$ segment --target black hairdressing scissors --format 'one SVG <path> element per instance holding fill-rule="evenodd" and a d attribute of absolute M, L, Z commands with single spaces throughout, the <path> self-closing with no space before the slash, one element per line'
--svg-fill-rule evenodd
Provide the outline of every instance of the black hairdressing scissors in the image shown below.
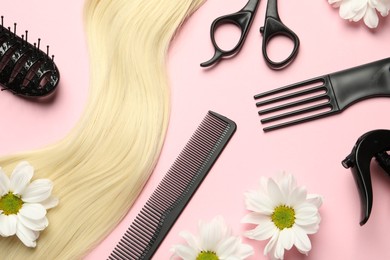
<path fill-rule="evenodd" d="M 259 4 L 260 0 L 249 0 L 247 4 L 238 12 L 220 17 L 214 20 L 211 26 L 210 33 L 213 46 L 214 46 L 215 52 L 214 56 L 209 61 L 199 64 L 203 67 L 208 67 L 218 62 L 221 58 L 233 56 L 239 52 L 245 40 L 252 23 Z M 278 14 L 277 5 L 277 0 L 268 0 L 264 26 L 260 28 L 260 32 L 263 36 L 262 52 L 268 66 L 273 69 L 282 69 L 293 61 L 297 54 L 300 42 L 298 36 L 291 30 L 283 24 Z M 286 36 L 291 39 L 294 44 L 293 50 L 287 58 L 281 61 L 274 61 L 270 59 L 267 53 L 267 46 L 270 40 L 277 35 L 281 35 Z M 231 50 L 224 50 L 219 47 L 215 39 L 215 33 L 218 27 L 224 24 L 233 24 L 237 26 L 241 29 L 241 36 L 237 44 Z"/>

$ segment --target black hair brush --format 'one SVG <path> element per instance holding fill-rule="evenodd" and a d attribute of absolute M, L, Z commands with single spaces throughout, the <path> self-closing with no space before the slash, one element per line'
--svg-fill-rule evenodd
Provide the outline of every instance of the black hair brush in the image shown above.
<path fill-rule="evenodd" d="M 39 97 L 46 96 L 54 92 L 59 82 L 59 72 L 54 62 L 54 56 L 49 57 L 49 46 L 47 46 L 47 51 L 43 52 L 40 48 L 40 39 L 38 39 L 38 43 L 30 44 L 27 39 L 28 31 L 20 37 L 16 34 L 16 23 L 14 23 L 14 27 L 12 32 L 10 27 L 6 28 L 3 25 L 3 16 L 1 16 L 0 37 L 0 83 L 3 90 L 8 90 L 17 95 L 29 97 Z"/>

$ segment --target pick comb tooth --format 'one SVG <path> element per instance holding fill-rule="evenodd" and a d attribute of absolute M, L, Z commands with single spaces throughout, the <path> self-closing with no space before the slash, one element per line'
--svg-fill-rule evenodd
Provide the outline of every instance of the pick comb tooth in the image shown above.
<path fill-rule="evenodd" d="M 313 85 L 319 86 L 323 86 L 325 83 L 324 78 L 322 77 L 319 77 L 315 78 L 299 82 L 299 83 L 289 85 L 272 90 L 261 93 L 254 96 L 255 99 L 258 99 L 263 98 L 268 96 L 277 94 L 288 91 L 293 90 L 297 88 Z"/>
<path fill-rule="evenodd" d="M 314 93 L 322 91 L 326 91 L 326 88 L 325 88 L 321 86 L 317 87 L 309 88 L 308 89 L 297 91 L 296 92 L 287 94 L 261 101 L 262 102 L 257 102 L 256 105 L 258 107 L 283 101 L 294 98 L 303 96 Z"/>
<path fill-rule="evenodd" d="M 290 126 L 298 124 L 305 122 L 311 121 L 320 118 L 325 117 L 329 115 L 337 113 L 337 111 L 333 110 L 329 110 L 331 111 L 326 111 L 318 114 L 312 115 L 305 117 L 293 120 L 290 121 L 277 124 L 263 128 L 263 132 L 267 132 L 279 129 Z"/>
<path fill-rule="evenodd" d="M 324 94 L 304 99 L 287 103 L 277 106 L 265 109 L 258 111 L 259 116 L 260 115 L 264 115 L 266 114 L 275 112 L 290 108 L 291 108 L 303 105 L 317 101 L 324 100 L 329 100 L 329 99 L 328 95 Z"/>
<path fill-rule="evenodd" d="M 321 109 L 328 108 L 332 109 L 331 105 L 329 103 L 325 103 L 323 104 L 319 104 L 304 108 L 288 112 L 284 113 L 274 116 L 262 119 L 261 122 L 263 123 L 267 123 L 283 119 L 290 117 L 304 114 L 310 112 L 316 111 Z"/>

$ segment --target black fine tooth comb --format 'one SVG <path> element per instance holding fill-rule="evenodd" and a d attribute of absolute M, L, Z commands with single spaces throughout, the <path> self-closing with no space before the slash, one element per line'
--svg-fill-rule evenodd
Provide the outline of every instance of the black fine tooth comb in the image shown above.
<path fill-rule="evenodd" d="M 351 105 L 361 100 L 376 97 L 390 97 L 390 58 L 385 59 L 363 65 L 338 72 L 307 80 L 263 93 L 254 96 L 255 100 L 259 100 L 255 106 L 264 108 L 257 113 L 261 116 L 272 113 L 277 114 L 261 119 L 261 123 L 265 124 L 274 122 L 276 124 L 268 126 L 263 129 L 265 132 L 313 120 L 327 116 L 339 113 Z M 282 121 L 280 120 L 291 119 L 290 121 Z"/>
<path fill-rule="evenodd" d="M 146 203 L 111 254 L 108 259 L 113 260 L 128 260 L 151 259 L 156 250 L 167 234 L 215 162 L 235 131 L 237 126 L 233 121 L 216 113 L 210 111 L 203 120 L 156 189 Z"/>
<path fill-rule="evenodd" d="M 0 83 L 2 86 L 2 90 L 8 90 L 17 95 L 32 97 L 39 97 L 46 96 L 54 92 L 59 82 L 59 72 L 54 62 L 54 56 L 49 57 L 49 46 L 47 46 L 46 53 L 40 50 L 40 39 L 33 45 L 28 42 L 28 31 L 20 38 L 16 33 L 16 23 L 14 23 L 14 27 L 12 32 L 10 27 L 6 28 L 3 25 L 3 16 L 1 16 L 0 37 Z"/>

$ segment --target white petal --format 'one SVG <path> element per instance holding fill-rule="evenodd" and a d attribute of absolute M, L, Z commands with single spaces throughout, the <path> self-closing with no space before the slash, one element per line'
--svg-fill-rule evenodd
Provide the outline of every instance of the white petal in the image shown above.
<path fill-rule="evenodd" d="M 246 215 L 245 215 L 241 221 L 243 223 L 255 224 L 258 225 L 262 224 L 270 219 L 270 216 L 267 216 L 263 214 L 256 212 L 251 212 Z"/>
<path fill-rule="evenodd" d="M 295 220 L 295 223 L 300 226 L 302 227 L 309 226 L 315 224 L 319 224 L 320 220 L 319 214 L 316 214 L 316 215 L 309 217 L 303 217 L 305 216 L 298 218 L 298 216 Z"/>
<path fill-rule="evenodd" d="M 268 183 L 268 178 L 267 178 L 263 176 L 261 176 L 260 179 L 260 190 L 264 192 L 266 192 L 268 188 L 267 189 Z"/>
<path fill-rule="evenodd" d="M 200 247 L 204 250 L 216 251 L 215 250 L 219 242 L 227 232 L 227 228 L 221 218 L 215 218 L 210 222 L 208 223 L 204 223 L 200 222 Z"/>
<path fill-rule="evenodd" d="M 309 218 L 318 214 L 318 208 L 313 205 L 314 204 L 308 203 L 303 203 L 293 208 L 295 209 L 296 217 L 299 218 L 303 219 L 305 218 Z"/>
<path fill-rule="evenodd" d="M 190 233 L 185 231 L 181 231 L 179 235 L 184 238 L 188 245 L 198 251 L 201 251 L 201 249 L 199 245 L 199 243 L 196 237 Z"/>
<path fill-rule="evenodd" d="M 359 11 L 363 8 L 365 9 L 366 7 L 367 9 L 367 4 L 363 5 L 363 7 L 360 4 L 358 5 L 357 6 L 356 1 L 346 0 L 345 0 L 340 4 L 339 15 L 343 18 L 349 20 L 353 18 L 356 14 Z"/>
<path fill-rule="evenodd" d="M 221 242 L 216 249 L 216 251 L 215 251 L 217 255 L 220 259 L 226 259 L 230 256 L 234 255 L 235 252 L 238 248 L 240 244 L 240 239 L 236 237 L 229 237 Z"/>
<path fill-rule="evenodd" d="M 328 0 L 328 3 L 332 5 L 336 4 L 341 2 L 343 0 Z"/>
<path fill-rule="evenodd" d="M 276 243 L 274 254 L 274 257 L 277 259 L 284 259 L 284 250 L 281 239 L 280 235 L 282 234 L 279 234 L 279 237 L 277 242 Z"/>
<path fill-rule="evenodd" d="M 24 161 L 18 164 L 15 168 L 11 176 L 10 181 L 10 190 L 14 192 L 13 193 L 17 194 L 21 194 L 27 185 L 30 181 L 33 175 L 34 169 L 28 162 Z"/>
<path fill-rule="evenodd" d="M 262 224 L 257 226 L 256 228 L 245 232 L 245 236 L 246 236 L 249 238 L 259 240 L 265 240 L 273 236 L 273 234 L 278 232 L 278 229 L 270 219 Z"/>
<path fill-rule="evenodd" d="M 6 237 L 10 236 L 15 235 L 16 231 L 17 222 L 17 218 L 15 214 L 7 215 L 1 214 L 0 217 L 0 232 L 2 235 L 2 236 Z"/>
<path fill-rule="evenodd" d="M 319 228 L 319 224 L 318 223 L 314 223 L 310 225 L 306 225 L 304 226 L 300 225 L 300 226 L 304 231 L 307 234 L 314 234 L 318 232 Z"/>
<path fill-rule="evenodd" d="M 30 219 L 25 217 L 20 214 L 18 214 L 18 218 L 19 222 L 29 229 L 35 231 L 41 231 L 45 229 L 48 225 L 48 219 L 45 217 L 41 219 L 35 220 Z"/>
<path fill-rule="evenodd" d="M 240 244 L 239 248 L 238 253 L 237 253 L 240 259 L 245 259 L 250 256 L 254 254 L 254 251 L 252 247 L 246 244 Z"/>
<path fill-rule="evenodd" d="M 287 199 L 289 195 L 290 195 L 290 193 L 296 186 L 296 181 L 293 175 L 292 174 L 288 174 L 284 173 L 283 174 L 278 182 L 281 190 L 284 194 Z"/>
<path fill-rule="evenodd" d="M 311 250 L 311 244 L 310 239 L 309 239 L 307 234 L 298 226 L 294 226 L 292 229 L 294 232 L 295 240 L 294 244 L 300 251 L 307 252 Z"/>
<path fill-rule="evenodd" d="M 291 228 L 284 228 L 280 233 L 279 237 L 279 241 L 284 249 L 289 250 L 291 249 L 294 243 L 294 233 Z"/>
<path fill-rule="evenodd" d="M 41 202 L 49 198 L 51 194 L 53 186 L 53 184 L 51 180 L 47 179 L 38 179 L 29 184 L 26 188 L 22 193 L 22 200 L 25 202 L 36 203 Z"/>
<path fill-rule="evenodd" d="M 296 187 L 291 193 L 291 194 L 288 199 L 288 203 L 287 204 L 292 206 L 293 207 L 294 207 L 306 201 L 307 193 L 306 188 L 304 187 Z"/>
<path fill-rule="evenodd" d="M 34 220 L 36 220 L 44 218 L 46 214 L 46 210 L 42 205 L 35 203 L 27 203 L 23 204 L 21 209 L 19 210 L 19 214 L 20 214 L 25 217 Z"/>
<path fill-rule="evenodd" d="M 357 12 L 356 13 L 362 10 L 367 10 L 365 9 L 369 8 L 369 4 L 368 1 L 370 0 L 357 0 L 359 1 L 354 0 L 353 3 L 353 11 Z"/>
<path fill-rule="evenodd" d="M 244 194 L 246 207 L 249 210 L 267 215 L 271 215 L 273 211 L 275 206 L 273 202 L 271 201 L 269 197 L 256 191 L 251 191 Z"/>
<path fill-rule="evenodd" d="M 41 204 L 45 209 L 49 209 L 53 208 L 57 206 L 59 202 L 59 199 L 56 197 L 50 196 L 52 197 L 50 197 L 44 201 L 43 201 L 38 204 Z"/>
<path fill-rule="evenodd" d="M 2 169 L 0 167 L 0 197 L 4 195 L 9 192 L 10 186 L 10 181 L 8 177 Z"/>
<path fill-rule="evenodd" d="M 368 7 L 363 7 L 365 8 L 361 8 L 361 9 L 356 11 L 354 16 L 350 19 L 352 19 L 352 21 L 357 22 L 361 20 L 364 16 L 366 12 L 367 8 Z"/>
<path fill-rule="evenodd" d="M 170 250 L 172 251 L 178 256 L 182 258 L 182 259 L 195 260 L 199 252 L 197 251 L 195 251 L 195 249 L 188 246 L 182 245 L 176 245 Z"/>
<path fill-rule="evenodd" d="M 29 229 L 22 224 L 18 222 L 16 234 L 17 236 L 23 243 L 25 245 L 28 247 L 36 247 L 36 239 L 38 238 L 39 234 L 38 232 L 35 232 Z"/>
<path fill-rule="evenodd" d="M 230 256 L 226 258 L 220 258 L 218 259 L 225 260 L 241 260 L 244 258 L 239 257 L 232 255 L 234 256 Z"/>
<path fill-rule="evenodd" d="M 379 1 L 369 0 L 369 4 L 371 7 L 376 9 L 383 17 L 388 15 L 389 9 L 387 8 L 385 3 L 381 1 Z"/>
<path fill-rule="evenodd" d="M 274 206 L 278 205 L 283 204 L 286 202 L 285 198 L 278 185 L 273 179 L 269 179 L 268 184 L 268 192 L 271 199 L 274 204 Z"/>
<path fill-rule="evenodd" d="M 279 232 L 275 232 L 267 244 L 264 249 L 264 255 L 266 255 L 271 252 L 272 254 L 272 256 L 275 250 L 275 247 L 279 236 Z"/>
<path fill-rule="evenodd" d="M 328 1 L 334 8 L 338 8 L 341 4 L 343 0 L 328 0 Z"/>
<path fill-rule="evenodd" d="M 323 202 L 323 200 L 322 196 L 321 196 L 317 194 L 308 194 L 307 197 L 307 202 L 311 203 L 317 207 L 318 208 L 320 208 Z"/>
<path fill-rule="evenodd" d="M 386 9 L 384 14 L 381 15 L 383 16 L 387 16 L 389 14 L 390 10 L 390 1 L 388 0 L 387 0 L 384 2 L 385 8 Z"/>
<path fill-rule="evenodd" d="M 378 26 L 379 20 L 379 19 L 376 13 L 375 9 L 371 8 L 367 8 L 366 15 L 365 13 L 364 19 L 364 23 L 370 28 L 376 28 Z"/>

